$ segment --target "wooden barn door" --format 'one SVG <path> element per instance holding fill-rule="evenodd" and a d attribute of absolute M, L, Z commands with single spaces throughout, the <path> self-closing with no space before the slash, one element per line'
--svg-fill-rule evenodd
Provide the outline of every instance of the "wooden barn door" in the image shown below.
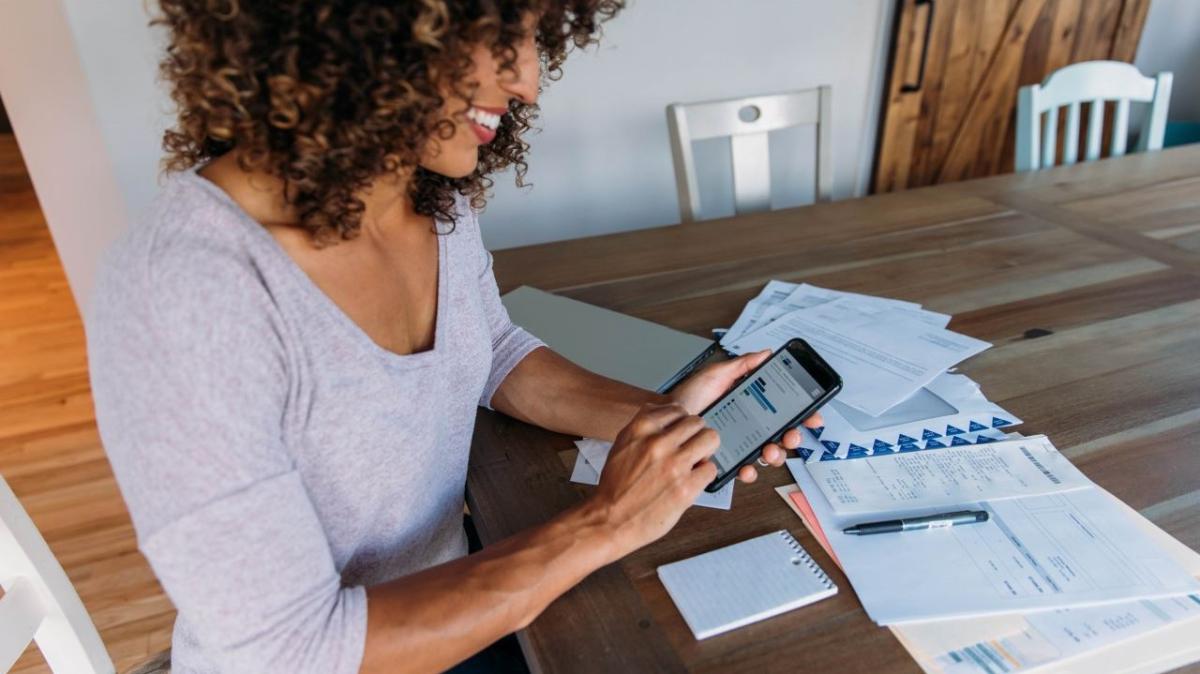
<path fill-rule="evenodd" d="M 898 0 L 885 102 L 878 136 L 872 192 L 883 192 L 1013 171 L 1016 99 L 1019 86 L 1042 81 L 1051 72 L 1071 63 L 1101 59 L 1133 61 L 1150 0 Z"/>

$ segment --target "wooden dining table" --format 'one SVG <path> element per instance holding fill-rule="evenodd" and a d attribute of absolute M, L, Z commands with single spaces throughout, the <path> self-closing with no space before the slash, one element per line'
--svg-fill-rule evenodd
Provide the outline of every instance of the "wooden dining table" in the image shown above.
<path fill-rule="evenodd" d="M 1023 434 L 1046 434 L 1086 475 L 1194 550 L 1200 548 L 1200 144 L 1150 153 L 762 213 L 496 251 L 495 271 L 502 293 L 525 284 L 701 335 L 729 325 L 769 279 L 777 279 L 918 302 L 929 309 L 954 315 L 950 328 L 994 344 L 959 367 L 993 400 L 1024 420 Z M 736 485 L 731 511 L 691 507 L 667 536 L 594 573 L 557 600 L 518 637 L 533 672 L 770 671 L 809 672 L 920 672 L 892 632 L 871 622 L 847 580 L 773 488 L 793 482 L 786 469 L 767 469 L 756 483 Z M 778 529 L 789 529 L 842 589 L 832 598 L 704 641 L 695 640 L 656 576 L 656 567 Z M 588 496 L 593 488 L 569 482 L 574 440 L 484 410 L 477 421 L 468 476 L 468 504 L 485 545 L 548 519 Z"/>

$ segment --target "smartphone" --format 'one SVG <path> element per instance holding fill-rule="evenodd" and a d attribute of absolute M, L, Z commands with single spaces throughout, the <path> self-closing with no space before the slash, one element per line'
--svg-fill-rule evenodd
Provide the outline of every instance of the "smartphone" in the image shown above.
<path fill-rule="evenodd" d="M 714 493 L 735 477 L 740 468 L 759 458 L 763 447 L 770 442 L 779 442 L 786 431 L 798 425 L 835 396 L 842 389 L 842 379 L 824 359 L 805 341 L 797 338 L 787 343 L 699 416 L 720 435 L 720 445 L 710 460 L 717 465 L 718 476 L 705 490 Z"/>

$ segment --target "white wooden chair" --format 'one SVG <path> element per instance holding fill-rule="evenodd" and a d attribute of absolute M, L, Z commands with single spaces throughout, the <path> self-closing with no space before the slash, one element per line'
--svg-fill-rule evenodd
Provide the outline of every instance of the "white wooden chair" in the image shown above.
<path fill-rule="evenodd" d="M 667 106 L 667 118 L 670 135 L 681 219 L 684 223 L 702 219 L 692 143 L 710 138 L 729 137 L 733 172 L 733 188 L 735 209 L 738 214 L 770 210 L 770 172 L 768 142 L 768 132 L 814 123 L 817 128 L 815 193 L 817 201 L 829 201 L 832 191 L 831 108 L 832 89 L 828 85 L 803 91 L 688 104 L 675 103 Z"/>
<path fill-rule="evenodd" d="M 71 583 L 42 537 L 6 482 L 0 476 L 0 583 L 5 593 L 0 599 L 0 671 L 7 673 L 31 641 L 35 641 L 52 671 L 59 673 L 112 673 L 114 667 L 92 622 Z"/>
<path fill-rule="evenodd" d="M 1145 77 L 1131 64 L 1115 61 L 1091 61 L 1069 65 L 1054 72 L 1042 83 L 1020 88 L 1018 97 L 1015 165 L 1017 172 L 1049 167 L 1056 164 L 1059 107 L 1067 106 L 1066 123 L 1064 131 L 1062 164 L 1072 164 L 1079 160 L 1080 112 L 1082 103 L 1089 103 L 1084 160 L 1091 161 L 1100 157 L 1105 101 L 1116 101 L 1111 128 L 1110 156 L 1120 156 L 1126 154 L 1130 102 L 1149 103 L 1149 108 L 1142 122 L 1136 151 L 1158 150 L 1162 148 L 1172 83 L 1172 72 L 1163 72 L 1154 77 Z"/>

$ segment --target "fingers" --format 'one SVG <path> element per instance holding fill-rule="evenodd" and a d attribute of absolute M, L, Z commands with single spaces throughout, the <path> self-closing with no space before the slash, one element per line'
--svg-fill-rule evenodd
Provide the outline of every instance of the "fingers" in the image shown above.
<path fill-rule="evenodd" d="M 762 453 L 762 458 L 767 464 L 777 467 L 783 465 L 786 455 L 783 449 L 778 445 L 772 443 L 765 446 Z"/>
<path fill-rule="evenodd" d="M 689 466 L 693 466 L 709 458 L 718 448 L 720 444 L 719 434 L 712 428 L 705 427 L 686 440 L 681 447 L 684 462 Z"/>
<path fill-rule="evenodd" d="M 711 451 L 715 451 L 716 444 L 720 442 L 716 432 L 706 427 L 703 419 L 697 416 L 686 415 L 676 419 L 660 432 L 659 438 L 663 444 L 672 447 L 685 447 L 698 436 L 702 435 L 711 440 L 710 435 L 718 438 Z"/>
<path fill-rule="evenodd" d="M 823 426 L 824 422 L 820 412 L 816 412 L 801 423 L 802 425 L 809 428 L 817 428 Z"/>
<path fill-rule="evenodd" d="M 693 499 L 717 477 L 717 469 L 715 464 L 710 461 L 703 461 L 693 469 L 686 479 L 686 483 L 692 491 Z"/>
<path fill-rule="evenodd" d="M 797 429 L 790 429 L 782 435 L 781 444 L 784 449 L 794 450 L 800 447 L 802 440 L 802 433 Z"/>
<path fill-rule="evenodd" d="M 753 483 L 757 478 L 757 471 L 753 466 L 748 465 L 741 468 L 738 473 L 738 479 L 745 483 Z"/>
<path fill-rule="evenodd" d="M 681 418 L 688 416 L 687 411 L 680 405 L 673 403 L 662 405 L 646 404 L 626 427 L 636 436 L 643 436 L 659 432 Z"/>
<path fill-rule="evenodd" d="M 721 364 L 724 367 L 730 370 L 729 376 L 734 380 L 749 373 L 766 361 L 770 357 L 772 352 L 769 349 L 743 355 Z"/>

